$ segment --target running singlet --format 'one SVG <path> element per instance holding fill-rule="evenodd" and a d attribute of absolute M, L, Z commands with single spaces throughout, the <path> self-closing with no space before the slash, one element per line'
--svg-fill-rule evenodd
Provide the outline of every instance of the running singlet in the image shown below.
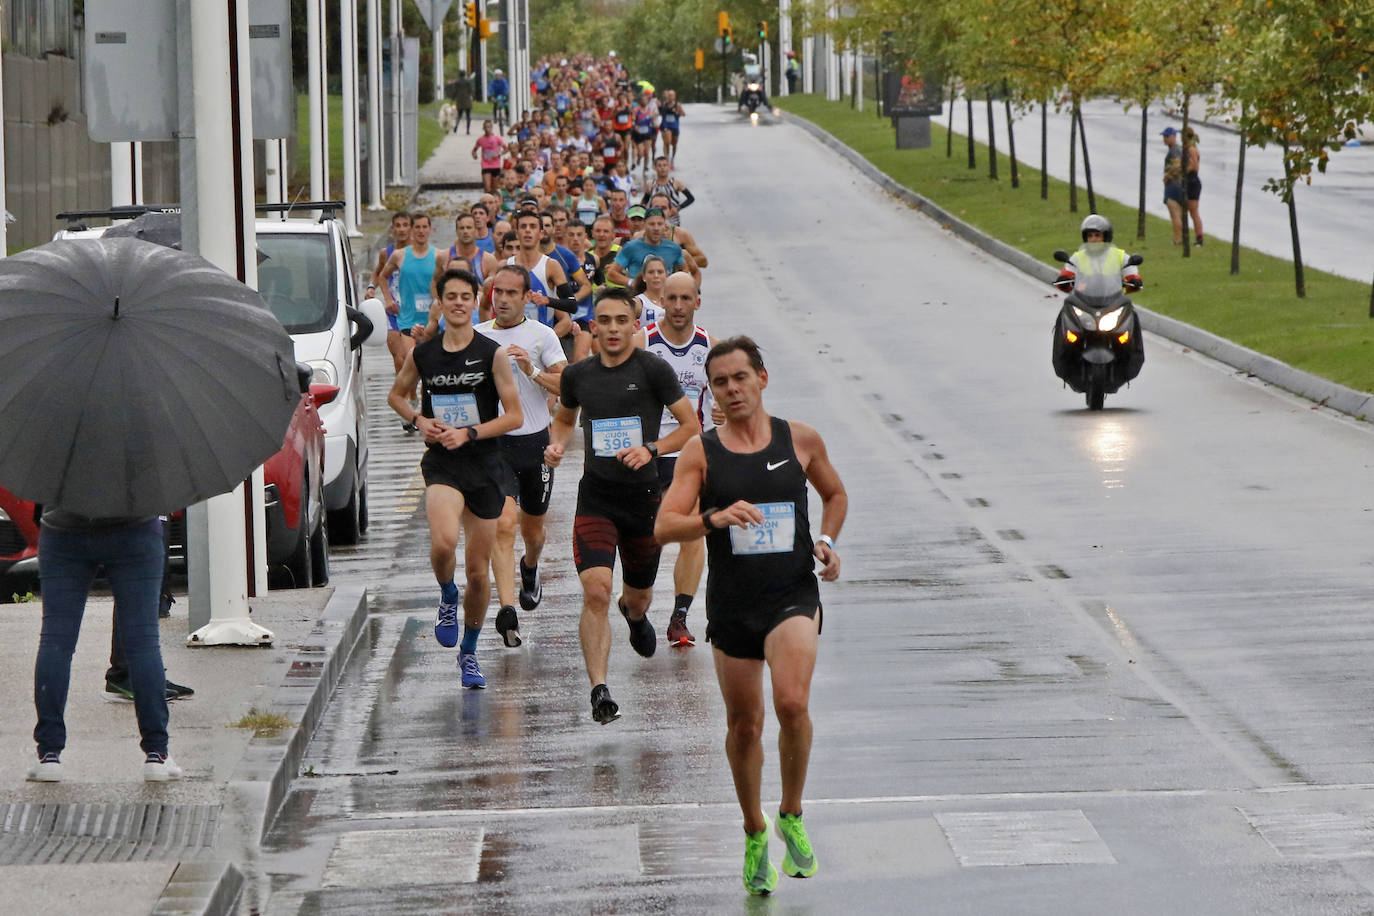
<path fill-rule="evenodd" d="M 595 196 L 590 199 L 579 196 L 576 201 L 576 216 L 582 224 L 590 227 L 600 214 L 600 198 Z"/>
<path fill-rule="evenodd" d="M 661 123 L 661 129 L 665 131 L 679 132 L 680 128 L 679 114 L 676 105 L 670 106 L 661 107 L 660 111 Z"/>
<path fill-rule="evenodd" d="M 534 268 L 529 269 L 531 288 L 531 292 L 538 292 L 548 297 L 553 298 L 555 294 L 546 287 L 548 257 L 541 254 L 540 260 L 536 264 Z M 547 306 L 539 306 L 532 303 L 525 303 L 525 315 L 552 328 L 555 320 L 554 311 Z M 518 265 L 514 255 L 505 260 L 507 265 Z"/>
<path fill-rule="evenodd" d="M 490 338 L 502 346 L 517 345 L 526 351 L 533 366 L 542 371 L 566 360 L 559 338 L 550 328 L 536 321 L 525 318 L 518 324 L 509 328 L 497 327 L 494 319 L 475 326 L 477 333 Z M 519 428 L 503 435 L 514 436 L 529 435 L 547 430 L 551 420 L 548 404 L 548 393 L 521 370 L 512 356 L 511 361 L 523 414 L 523 423 Z"/>
<path fill-rule="evenodd" d="M 444 350 L 444 336 L 438 335 L 416 346 L 412 355 L 422 383 L 422 414 L 454 427 L 467 427 L 496 418 L 500 410 L 500 400 L 494 379 L 493 360 L 499 346 L 493 339 L 475 333 L 473 339 L 463 351 L 451 352 Z M 497 438 L 470 441 L 452 452 L 439 442 L 426 443 L 428 448 L 461 460 L 462 456 L 490 452 L 498 446 Z"/>
<path fill-rule="evenodd" d="M 662 315 L 662 309 L 650 299 L 646 293 L 642 293 L 637 296 L 640 306 L 639 320 L 641 328 L 648 328 L 658 322 Z"/>
<path fill-rule="evenodd" d="M 398 284 L 398 302 L 400 310 L 397 316 L 398 327 L 402 330 L 407 330 L 417 324 L 427 324 L 431 302 L 430 289 L 435 269 L 435 249 L 430 245 L 424 257 L 416 257 L 410 247 L 405 248 L 400 269 L 395 272 L 400 278 Z"/>
<path fill-rule="evenodd" d="M 495 243 L 489 229 L 487 236 L 474 239 L 474 244 L 480 249 L 488 253 L 495 255 Z"/>
<path fill-rule="evenodd" d="M 772 439 L 760 452 L 732 453 L 720 443 L 718 428 L 701 434 L 707 469 L 700 496 L 702 509 L 727 507 L 742 499 L 754 504 L 764 516 L 764 522 L 746 528 L 732 527 L 707 532 L 708 570 L 706 600 L 712 619 L 743 618 L 755 613 L 771 614 L 791 606 L 819 606 L 819 587 L 813 571 L 813 543 L 809 527 L 807 478 L 794 450 L 790 426 L 785 420 L 773 416 L 771 423 Z"/>
<path fill-rule="evenodd" d="M 461 255 L 457 252 L 456 245 L 450 247 L 449 254 L 450 260 L 459 259 L 467 261 L 471 264 L 471 271 L 478 280 L 479 285 L 484 282 L 481 268 L 482 260 L 482 250 L 480 245 L 478 245 L 478 255 L 474 258 L 469 259 Z"/>
<path fill-rule="evenodd" d="M 691 339 L 685 346 L 677 347 L 666 340 L 656 325 L 648 325 L 646 333 L 646 350 L 660 357 L 672 367 L 685 394 L 691 403 L 704 430 L 713 428 L 711 417 L 712 398 L 704 366 L 706 355 L 710 348 L 709 336 L 703 328 L 696 326 Z M 660 435 L 665 436 L 677 429 L 680 424 L 670 411 L 665 409 L 660 426 Z M 675 452 L 659 457 L 674 457 L 679 453 Z"/>
<path fill-rule="evenodd" d="M 682 399 L 683 393 L 671 368 L 663 360 L 636 348 L 624 363 L 611 367 L 605 366 L 599 356 L 592 356 L 567 367 L 562 374 L 560 402 L 573 410 L 580 408 L 585 450 L 584 477 L 611 484 L 634 484 L 650 488 L 658 487 L 657 464 L 652 461 L 637 469 L 630 469 L 614 456 L 619 450 L 658 441 L 663 408 Z"/>

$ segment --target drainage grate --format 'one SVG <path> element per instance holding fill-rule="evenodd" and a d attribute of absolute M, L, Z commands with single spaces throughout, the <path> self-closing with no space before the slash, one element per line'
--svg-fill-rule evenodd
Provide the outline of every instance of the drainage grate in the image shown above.
<path fill-rule="evenodd" d="M 214 842 L 221 807 L 217 805 L 163 804 L 93 804 L 65 803 L 43 804 L 0 804 L 0 865 L 105 862 L 176 859 L 187 862 L 207 855 Z"/>

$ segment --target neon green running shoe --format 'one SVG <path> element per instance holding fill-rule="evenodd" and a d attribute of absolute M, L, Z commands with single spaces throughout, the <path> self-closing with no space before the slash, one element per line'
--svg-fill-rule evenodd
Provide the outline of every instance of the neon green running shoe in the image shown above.
<path fill-rule="evenodd" d="M 746 833 L 746 848 L 742 882 L 750 894 L 766 896 L 774 890 L 777 884 L 778 876 L 768 857 L 768 841 L 769 825 L 765 816 L 765 828 L 757 833 Z"/>
<path fill-rule="evenodd" d="M 817 872 L 819 865 L 811 846 L 801 816 L 780 813 L 776 823 L 776 833 L 785 843 L 786 851 L 782 864 L 783 871 L 790 877 L 803 878 L 812 876 Z"/>

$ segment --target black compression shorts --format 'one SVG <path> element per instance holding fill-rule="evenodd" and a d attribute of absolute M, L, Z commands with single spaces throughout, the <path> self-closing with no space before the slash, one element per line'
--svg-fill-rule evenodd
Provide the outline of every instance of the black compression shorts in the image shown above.
<path fill-rule="evenodd" d="M 511 472 L 506 495 L 515 498 L 525 514 L 533 516 L 543 516 L 547 511 L 550 502 L 554 473 L 544 462 L 544 451 L 550 440 L 548 430 L 543 430 L 534 434 L 516 436 L 508 435 L 501 437 L 501 453 Z"/>
<path fill-rule="evenodd" d="M 823 623 L 823 614 L 819 605 L 809 604 L 788 604 L 771 611 L 762 609 L 743 617 L 732 617 L 722 620 L 712 617 L 708 604 L 706 640 L 726 655 L 734 658 L 757 659 L 761 660 L 765 658 L 764 648 L 767 637 L 776 627 L 791 617 L 805 616 L 816 620 L 818 635 Z"/>
<path fill-rule="evenodd" d="M 421 468 L 426 486 L 447 486 L 460 492 L 464 499 L 465 507 L 480 519 L 499 519 L 505 504 L 506 493 L 514 486 L 509 482 L 510 470 L 497 450 L 473 456 L 448 455 L 436 449 L 428 449 L 422 459 Z"/>
<path fill-rule="evenodd" d="M 654 523 L 660 500 L 658 487 L 610 486 L 590 481 L 585 476 L 580 484 L 574 524 L 573 543 L 575 566 L 579 573 L 591 568 L 602 567 L 614 568 L 617 549 L 623 565 L 623 582 L 627 587 L 644 589 L 652 587 L 656 579 L 662 549 L 653 536 Z"/>

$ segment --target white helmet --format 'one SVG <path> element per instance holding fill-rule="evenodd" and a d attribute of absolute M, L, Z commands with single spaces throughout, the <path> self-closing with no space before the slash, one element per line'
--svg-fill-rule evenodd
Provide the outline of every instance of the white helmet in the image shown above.
<path fill-rule="evenodd" d="M 1083 221 L 1080 228 L 1082 238 L 1086 243 L 1088 232 L 1093 231 L 1102 233 L 1104 242 L 1111 242 L 1113 238 L 1113 229 L 1109 220 L 1099 214 L 1092 214 Z"/>
<path fill-rule="evenodd" d="M 504 71 L 499 68 L 494 70 L 494 76 L 500 76 L 504 75 Z"/>

